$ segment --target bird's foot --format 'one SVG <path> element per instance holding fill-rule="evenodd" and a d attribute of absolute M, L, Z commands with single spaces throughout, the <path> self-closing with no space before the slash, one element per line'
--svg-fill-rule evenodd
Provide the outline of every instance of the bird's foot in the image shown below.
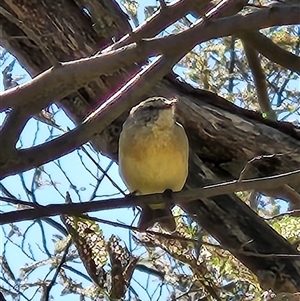
<path fill-rule="evenodd" d="M 128 196 L 135 196 L 140 194 L 140 191 L 139 190 L 135 190 L 135 191 L 129 193 Z"/>
<path fill-rule="evenodd" d="M 169 202 L 173 200 L 173 191 L 170 189 L 166 189 L 163 193 L 163 198 L 167 199 L 165 200 Z"/>

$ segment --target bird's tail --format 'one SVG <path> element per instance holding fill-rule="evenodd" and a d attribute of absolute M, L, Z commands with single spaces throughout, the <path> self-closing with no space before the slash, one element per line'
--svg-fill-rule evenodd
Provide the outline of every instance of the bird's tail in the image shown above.
<path fill-rule="evenodd" d="M 146 230 L 147 228 L 151 227 L 157 222 L 163 229 L 168 231 L 171 232 L 175 231 L 176 227 L 175 219 L 174 218 L 170 207 L 166 207 L 162 209 L 157 209 L 153 210 L 148 206 L 144 206 L 142 210 L 138 224 L 138 228 L 142 231 Z"/>

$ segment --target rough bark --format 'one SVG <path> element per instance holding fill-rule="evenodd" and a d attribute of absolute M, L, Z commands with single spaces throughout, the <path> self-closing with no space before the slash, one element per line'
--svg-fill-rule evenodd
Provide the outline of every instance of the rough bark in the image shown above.
<path fill-rule="evenodd" d="M 186 187 L 198 187 L 207 183 L 213 183 L 238 177 L 240 172 L 247 162 L 255 156 L 279 153 L 283 155 L 261 161 L 251 170 L 250 177 L 267 176 L 300 168 L 300 137 L 299 130 L 286 123 L 267 121 L 257 113 L 241 109 L 212 93 L 195 89 L 177 80 L 174 74 L 170 74 L 144 94 L 144 98 L 156 95 L 179 98 L 178 118 L 185 126 L 190 140 L 192 152 L 189 179 Z M 61 62 L 91 55 L 112 42 L 112 37 L 118 38 L 130 30 L 127 18 L 113 1 L 104 0 L 98 1 L 89 1 L 97 11 L 97 18 L 92 20 L 97 26 L 92 27 L 92 21 L 82 10 L 83 2 L 44 0 L 43 4 L 35 0 L 4 0 L 4 8 L 20 20 L 38 36 L 42 38 L 45 47 Z M 235 195 L 225 195 L 192 202 L 183 206 L 185 210 L 224 246 L 256 274 L 261 270 L 277 270 L 279 279 L 283 274 L 290 285 L 290 292 L 300 289 L 300 258 L 290 258 L 266 256 L 256 256 L 252 254 L 280 254 L 300 255 L 296 250 Z M 75 122 L 80 123 L 99 101 L 103 100 L 120 86 L 130 74 L 137 70 L 137 65 L 97 79 L 64 99 L 60 100 L 59 104 Z M 49 59 L 39 46 L 34 44 L 18 27 L 9 20 L 0 15 L 0 24 L 3 36 L 2 45 L 17 57 L 20 62 L 33 77 L 50 67 Z M 95 138 L 92 142 L 96 149 L 117 161 L 118 137 L 121 125 L 127 113 L 125 111 L 123 115 Z M 290 183 L 296 191 L 300 191 L 300 180 L 296 183 Z M 272 287 L 276 293 L 284 291 L 283 286 Z"/>

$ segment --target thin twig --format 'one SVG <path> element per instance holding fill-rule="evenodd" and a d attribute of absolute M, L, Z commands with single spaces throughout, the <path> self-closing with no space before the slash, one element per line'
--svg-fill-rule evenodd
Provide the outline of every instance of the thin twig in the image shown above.
<path fill-rule="evenodd" d="M 51 288 L 53 287 L 56 281 L 56 279 L 62 267 L 65 262 L 69 249 L 72 243 L 72 241 L 71 237 L 70 237 L 63 254 L 61 258 L 60 262 L 56 269 L 55 273 L 51 281 L 47 287 L 46 287 L 42 301 L 49 301 L 50 296 L 49 296 Z"/>
<path fill-rule="evenodd" d="M 296 216 L 300 216 L 300 209 L 297 209 L 289 211 L 283 213 L 277 214 L 271 217 L 264 217 L 265 220 L 271 220 L 283 218 L 287 216 L 295 217 Z"/>

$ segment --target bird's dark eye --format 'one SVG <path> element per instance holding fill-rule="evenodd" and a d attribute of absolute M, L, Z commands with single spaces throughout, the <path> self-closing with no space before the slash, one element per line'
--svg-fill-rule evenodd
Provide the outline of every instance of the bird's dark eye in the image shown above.
<path fill-rule="evenodd" d="M 155 106 L 152 105 L 148 106 L 148 108 L 149 110 L 153 110 L 155 108 L 153 107 Z"/>

